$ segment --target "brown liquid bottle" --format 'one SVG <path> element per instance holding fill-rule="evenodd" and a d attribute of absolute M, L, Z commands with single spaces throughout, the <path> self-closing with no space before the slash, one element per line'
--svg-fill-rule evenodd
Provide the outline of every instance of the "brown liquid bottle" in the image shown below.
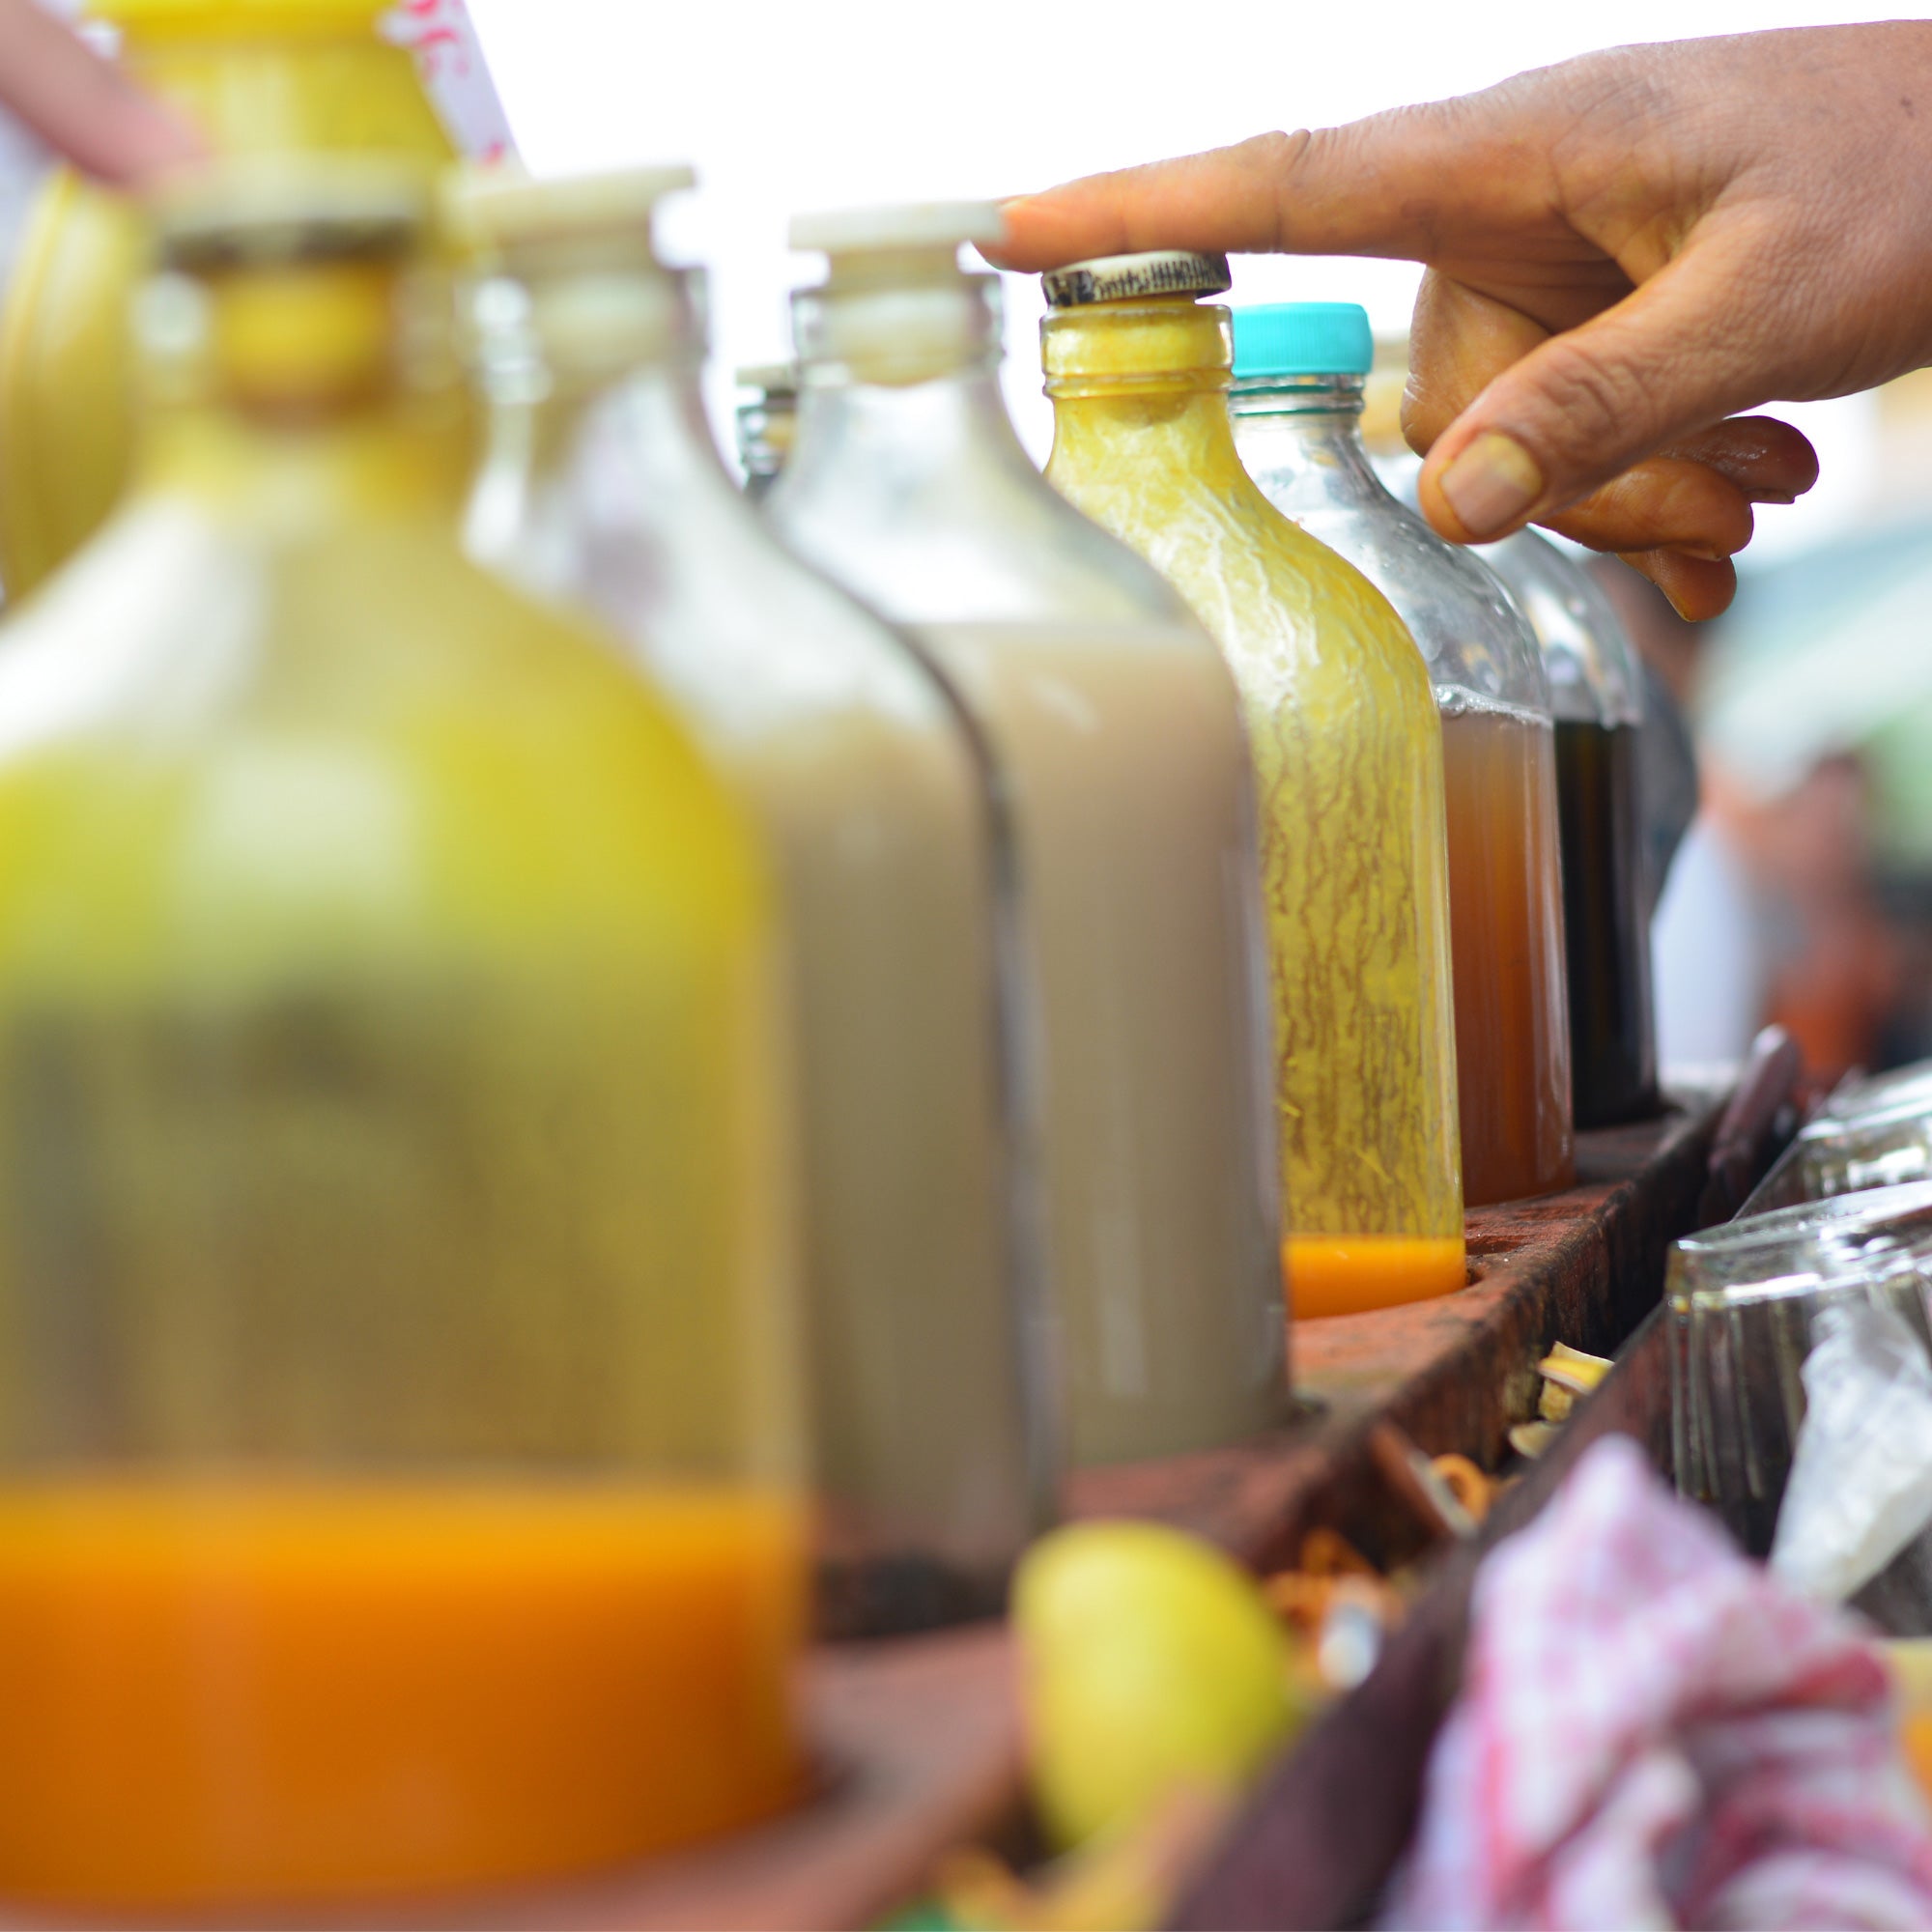
<path fill-rule="evenodd" d="M 1614 609 L 1583 569 L 1536 532 L 1524 531 L 1481 553 L 1536 631 L 1552 691 L 1568 952 L 1575 1122 L 1579 1128 L 1613 1124 L 1649 1116 L 1659 1104 L 1649 931 L 1650 902 L 1643 863 L 1637 748 L 1642 723 L 1642 685 L 1634 650 Z"/>
<path fill-rule="evenodd" d="M 1533 634 L 1494 579 L 1475 559 L 1442 540 L 1386 490 L 1370 466 L 1360 434 L 1361 394 L 1374 351 L 1365 313 L 1354 304 L 1304 303 L 1236 311 L 1234 410 L 1237 449 L 1259 487 L 1287 516 L 1357 567 L 1395 606 L 1427 661 L 1442 722 L 1449 887 L 1464 1203 L 1473 1207 L 1549 1192 L 1574 1179 L 1569 1020 L 1553 738 L 1548 686 Z"/>

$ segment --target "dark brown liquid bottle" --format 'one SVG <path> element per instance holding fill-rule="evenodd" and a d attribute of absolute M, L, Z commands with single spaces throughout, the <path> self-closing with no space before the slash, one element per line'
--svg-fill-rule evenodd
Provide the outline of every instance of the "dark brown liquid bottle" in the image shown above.
<path fill-rule="evenodd" d="M 1647 910 L 1640 862 L 1641 815 L 1636 792 L 1637 728 L 1634 724 L 1557 721 L 1556 756 L 1567 944 L 1575 1120 L 1579 1128 L 1614 1123 L 1646 1115 L 1656 1102 L 1656 1065 Z"/>
<path fill-rule="evenodd" d="M 1556 768 L 1564 894 L 1575 1125 L 1583 1129 L 1646 1118 L 1658 1107 L 1657 1062 L 1651 981 L 1648 888 L 1642 865 L 1643 823 L 1637 773 L 1642 706 L 1640 675 L 1633 647 L 1613 608 L 1584 569 L 1534 532 L 1524 532 L 1480 552 L 1529 619 L 1543 649 L 1556 719 Z"/>

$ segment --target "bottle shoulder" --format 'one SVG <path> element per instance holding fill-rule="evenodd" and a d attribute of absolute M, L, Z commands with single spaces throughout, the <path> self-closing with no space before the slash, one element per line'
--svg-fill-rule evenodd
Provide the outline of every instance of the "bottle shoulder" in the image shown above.
<path fill-rule="evenodd" d="M 1634 648 L 1615 607 L 1588 570 L 1537 531 L 1525 529 L 1479 553 L 1531 626 L 1538 640 L 1549 685 L 1552 712 L 1563 721 L 1624 724 L 1640 724 L 1644 710 L 1642 680 Z"/>
<path fill-rule="evenodd" d="M 1429 680 L 1415 646 L 1395 609 L 1360 570 L 1277 510 L 1244 473 L 1219 475 L 1199 469 L 1166 470 L 1146 478 L 1122 477 L 1100 469 L 1092 471 L 1049 469 L 1074 501 L 1140 552 L 1179 588 L 1236 668 L 1267 666 L 1309 695 L 1318 686 L 1340 689 L 1366 681 L 1411 710 L 1435 709 Z"/>
<path fill-rule="evenodd" d="M 724 785 L 687 731 L 593 630 L 532 604 L 465 559 L 445 533 L 371 524 L 273 544 L 163 495 L 134 501 L 0 633 L 0 810 L 31 851 L 88 845 L 110 891 L 250 896 L 278 837 L 292 853 L 327 850 L 330 865 L 284 866 L 275 891 L 292 904 L 335 894 L 346 927 L 418 919 L 435 904 L 454 925 L 595 918 L 632 930 L 645 907 L 678 900 L 742 925 L 763 892 L 752 838 Z"/>
<path fill-rule="evenodd" d="M 932 398 L 907 397 L 901 423 L 874 403 L 869 412 L 806 406 L 791 459 L 760 508 L 786 546 L 895 622 L 911 625 L 979 622 L 1185 622 L 1185 613 L 1160 576 L 1068 503 L 1034 467 L 993 397 L 963 409 L 936 384 Z M 876 423 L 882 434 L 870 440 L 863 432 Z"/>
<path fill-rule="evenodd" d="M 1496 576 L 1477 556 L 1443 540 L 1413 511 L 1383 491 L 1373 501 L 1339 500 L 1294 492 L 1272 498 L 1301 528 L 1361 571 L 1393 605 L 1424 657 L 1438 693 L 1462 692 L 1485 701 L 1548 714 L 1549 698 L 1536 635 Z M 1263 474 L 1257 484 L 1267 493 L 1269 478 Z"/>
<path fill-rule="evenodd" d="M 590 608 L 624 640 L 635 663 L 660 682 L 706 740 L 736 750 L 807 728 L 850 726 L 863 720 L 928 734 L 949 730 L 953 723 L 944 696 L 905 641 L 889 624 L 785 548 L 724 473 L 712 448 L 692 446 L 690 425 L 644 419 L 620 397 L 591 419 L 547 502 L 524 534 L 552 559 L 543 588 Z M 538 525 L 563 530 L 551 544 Z"/>

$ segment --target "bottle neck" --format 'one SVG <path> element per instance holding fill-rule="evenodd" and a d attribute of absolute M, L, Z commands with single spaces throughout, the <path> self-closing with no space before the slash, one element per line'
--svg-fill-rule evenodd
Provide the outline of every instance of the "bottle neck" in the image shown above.
<path fill-rule="evenodd" d="M 832 281 L 794 296 L 795 332 L 802 367 L 792 469 L 804 477 L 835 465 L 848 475 L 869 468 L 876 478 L 899 478 L 895 488 L 923 471 L 1023 470 L 1031 482 L 1037 477 L 1011 425 L 999 385 L 1000 312 L 995 278 L 966 275 L 949 266 L 941 276 Z"/>
<path fill-rule="evenodd" d="M 1229 412 L 1231 344 L 1227 310 L 1181 296 L 1083 307 L 1049 313 L 1042 323 L 1042 359 L 1056 417 L 1052 467 L 1119 476 L 1130 469 L 1184 469 L 1217 490 L 1249 488 L 1236 450 Z"/>
<path fill-rule="evenodd" d="M 710 429 L 700 384 L 705 337 L 701 278 L 694 271 L 668 270 L 643 254 L 627 264 L 514 261 L 474 292 L 469 305 L 471 367 L 488 406 L 485 459 L 478 469 L 466 514 L 465 538 L 471 554 L 508 570 L 536 591 L 569 594 L 581 590 L 586 516 L 634 528 L 690 511 L 706 497 L 737 498 Z M 608 471 L 596 454 L 612 412 L 621 412 L 621 467 Z"/>
<path fill-rule="evenodd" d="M 705 336 L 700 281 L 692 271 L 669 270 L 641 255 L 633 261 L 566 267 L 518 258 L 476 290 L 470 303 L 471 365 L 491 412 L 493 432 L 514 428 L 535 480 L 548 480 L 569 464 L 587 416 L 617 390 L 659 419 L 659 426 L 719 466 L 702 399 L 700 377 Z"/>
<path fill-rule="evenodd" d="M 1373 467 L 1362 437 L 1363 380 L 1357 376 L 1243 378 L 1234 384 L 1229 402 L 1243 460 L 1253 473 L 1267 476 L 1271 497 L 1362 506 L 1379 505 L 1393 499 Z"/>
<path fill-rule="evenodd" d="M 229 269 L 195 277 L 164 276 L 142 301 L 149 395 L 139 470 L 147 485 L 234 496 L 238 507 L 251 514 L 271 515 L 278 504 L 298 502 L 302 513 L 449 515 L 459 501 L 472 446 L 472 424 L 457 385 L 433 291 L 416 287 L 397 262 L 348 260 Z"/>

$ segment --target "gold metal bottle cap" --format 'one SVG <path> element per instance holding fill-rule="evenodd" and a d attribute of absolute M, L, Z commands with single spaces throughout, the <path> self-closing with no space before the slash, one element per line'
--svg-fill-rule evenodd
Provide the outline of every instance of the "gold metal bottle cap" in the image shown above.
<path fill-rule="evenodd" d="M 1059 309 L 1126 299 L 1178 295 L 1211 296 L 1228 292 L 1233 283 L 1226 255 L 1175 250 L 1162 250 L 1096 258 L 1050 270 L 1041 277 L 1048 304 Z"/>

